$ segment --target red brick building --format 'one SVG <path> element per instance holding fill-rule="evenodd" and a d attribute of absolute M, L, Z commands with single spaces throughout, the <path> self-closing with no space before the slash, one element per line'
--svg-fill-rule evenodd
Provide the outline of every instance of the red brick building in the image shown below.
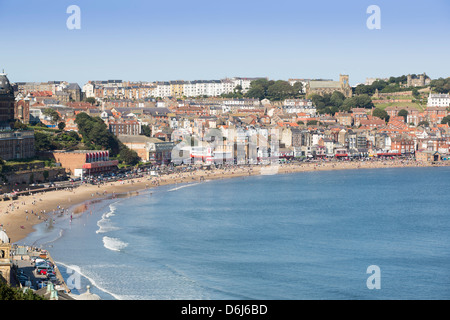
<path fill-rule="evenodd" d="M 30 117 L 30 113 L 29 109 L 30 105 L 30 100 L 28 99 L 24 99 L 22 100 L 16 101 L 14 107 L 14 118 L 21 121 L 22 123 L 27 124 L 29 123 Z"/>
<path fill-rule="evenodd" d="M 52 152 L 53 157 L 57 163 L 61 163 L 61 166 L 66 169 L 66 171 L 72 175 L 80 176 L 82 172 L 83 176 L 109 172 L 117 170 L 118 160 L 109 160 L 109 151 L 87 150 L 65 151 L 61 150 Z"/>
<path fill-rule="evenodd" d="M 115 135 L 117 136 L 122 135 L 139 135 L 141 132 L 141 124 L 136 120 L 115 120 L 108 123 L 109 131 Z"/>
<path fill-rule="evenodd" d="M 414 140 L 408 138 L 406 137 L 400 136 L 391 139 L 391 150 L 395 150 L 403 154 L 410 154 L 415 152 L 415 145 Z"/>

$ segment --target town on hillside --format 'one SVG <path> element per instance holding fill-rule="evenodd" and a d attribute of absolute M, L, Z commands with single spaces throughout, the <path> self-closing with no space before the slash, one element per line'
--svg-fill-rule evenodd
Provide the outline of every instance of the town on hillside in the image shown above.
<path fill-rule="evenodd" d="M 355 159 L 406 158 L 429 162 L 448 160 L 450 141 L 450 78 L 430 79 L 425 73 L 386 78 L 367 78 L 366 82 L 351 87 L 348 75 L 339 75 L 339 79 L 303 79 L 271 80 L 265 77 L 251 78 L 238 77 L 219 80 L 148 82 L 134 82 L 119 80 L 89 81 L 82 85 L 65 81 L 31 82 L 11 82 L 5 72 L 0 77 L 0 147 L 2 192 L 6 194 L 36 184 L 67 179 L 79 179 L 113 172 L 138 165 L 166 166 L 192 163 L 206 165 L 231 164 L 263 164 L 272 161 L 303 161 L 332 160 L 346 161 Z"/>
<path fill-rule="evenodd" d="M 81 88 L 78 84 L 61 81 L 49 81 L 44 83 L 10 82 L 6 73 L 0 73 L 0 176 L 1 186 L 0 201 L 7 201 L 7 210 L 0 213 L 7 215 L 26 203 L 22 196 L 33 196 L 31 206 L 36 205 L 35 195 L 50 195 L 53 190 L 73 191 L 76 187 L 97 189 L 108 182 L 134 183 L 133 178 L 145 178 L 146 185 L 158 186 L 162 176 L 173 182 L 210 179 L 215 171 L 221 177 L 251 175 L 257 165 L 262 175 L 281 164 L 285 172 L 294 172 L 291 167 L 315 169 L 322 167 L 360 168 L 363 161 L 371 167 L 378 164 L 448 165 L 450 143 L 450 78 L 432 80 L 425 74 L 376 79 L 367 79 L 366 83 L 350 86 L 348 75 L 340 75 L 338 81 L 327 79 L 305 79 L 271 80 L 264 78 L 238 78 L 210 81 L 180 81 L 135 83 L 118 80 L 90 81 Z M 73 294 L 46 249 L 14 245 L 0 223 L 0 291 L 3 299 L 98 300 L 98 296 L 87 290 L 82 294 Z M 53 223 L 52 215 L 68 215 L 68 210 L 58 206 L 47 219 L 45 210 L 31 212 L 38 220 Z M 98 189 L 96 196 L 107 195 L 107 190 Z M 24 214 L 28 222 L 27 208 Z"/>

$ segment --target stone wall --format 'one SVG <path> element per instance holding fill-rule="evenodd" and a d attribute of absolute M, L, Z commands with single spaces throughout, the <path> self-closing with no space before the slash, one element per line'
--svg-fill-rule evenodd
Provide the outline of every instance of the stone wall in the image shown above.
<path fill-rule="evenodd" d="M 6 178 L 6 181 L 3 180 L 2 182 L 6 182 L 6 185 L 17 190 L 16 185 L 24 185 L 36 183 L 42 183 L 48 181 L 54 181 L 58 177 L 63 176 L 67 176 L 64 168 L 58 167 L 60 168 L 43 168 L 35 170 L 31 170 L 15 172 L 4 174 L 4 178 Z M 5 190 L 2 191 L 5 192 Z"/>

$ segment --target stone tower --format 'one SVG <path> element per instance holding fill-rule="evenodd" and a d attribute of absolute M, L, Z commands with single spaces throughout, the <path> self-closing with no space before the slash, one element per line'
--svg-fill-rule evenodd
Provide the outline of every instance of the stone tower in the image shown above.
<path fill-rule="evenodd" d="M 350 87 L 349 80 L 349 75 L 344 75 L 340 74 L 339 82 L 341 90 L 342 93 L 347 97 L 351 97 L 352 95 L 352 88 Z"/>

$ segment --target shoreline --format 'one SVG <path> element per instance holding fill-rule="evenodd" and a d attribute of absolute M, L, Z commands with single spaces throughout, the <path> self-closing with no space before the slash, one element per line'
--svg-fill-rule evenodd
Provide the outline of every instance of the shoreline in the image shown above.
<path fill-rule="evenodd" d="M 82 185 L 73 189 L 69 188 L 22 196 L 13 201 L 0 201 L 0 222 L 13 243 L 22 240 L 35 230 L 34 226 L 43 222 L 47 219 L 53 218 L 53 213 L 62 209 L 66 210 L 70 209 L 77 215 L 77 208 L 92 200 L 100 201 L 114 197 L 119 197 L 123 195 L 134 196 L 145 190 L 151 189 L 158 186 L 180 184 L 210 180 L 224 179 L 248 176 L 282 174 L 305 172 L 389 168 L 422 167 L 436 167 L 449 166 L 450 164 L 442 164 L 421 163 L 414 160 L 372 160 L 368 161 L 360 161 L 293 163 L 265 167 L 256 165 L 247 167 L 233 166 L 222 169 L 205 170 L 201 169 L 191 172 L 174 173 L 157 177 L 149 175 L 122 181 L 108 182 L 101 185 Z"/>

